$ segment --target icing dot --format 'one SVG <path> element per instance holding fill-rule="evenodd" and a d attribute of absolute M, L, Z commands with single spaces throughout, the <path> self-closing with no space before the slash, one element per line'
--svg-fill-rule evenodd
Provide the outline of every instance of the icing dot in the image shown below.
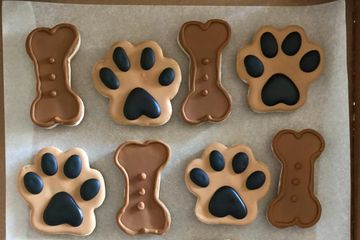
<path fill-rule="evenodd" d="M 201 95 L 203 96 L 207 96 L 209 92 L 207 92 L 209 91 L 205 89 L 201 91 Z"/>
<path fill-rule="evenodd" d="M 53 91 L 50 91 L 49 95 L 52 97 L 56 97 L 57 96 L 57 92 L 55 90 L 51 90 Z"/>
<path fill-rule="evenodd" d="M 206 73 L 202 78 L 203 81 L 207 81 L 209 78 L 209 77 Z"/>
<path fill-rule="evenodd" d="M 201 62 L 203 65 L 206 65 L 210 63 L 210 60 L 207 58 L 203 58 Z"/>
<path fill-rule="evenodd" d="M 55 62 L 55 58 L 51 57 L 48 59 L 48 60 L 50 64 L 56 63 Z"/>
<path fill-rule="evenodd" d="M 144 172 L 139 174 L 139 178 L 140 180 L 144 180 L 148 177 L 147 176 Z"/>
<path fill-rule="evenodd" d="M 139 202 L 137 205 L 138 210 L 144 210 L 145 209 L 145 205 L 144 202 Z"/>
<path fill-rule="evenodd" d="M 294 185 L 299 185 L 300 181 L 298 178 L 295 178 L 291 180 L 291 183 Z"/>
<path fill-rule="evenodd" d="M 295 169 L 301 169 L 302 165 L 300 162 L 296 162 L 298 163 L 295 163 Z"/>
<path fill-rule="evenodd" d="M 55 80 L 56 79 L 56 75 L 53 73 L 52 72 L 49 76 L 50 81 L 51 80 Z"/>
<path fill-rule="evenodd" d="M 292 195 L 290 199 L 292 202 L 297 202 L 297 196 L 296 195 Z"/>
<path fill-rule="evenodd" d="M 138 191 L 139 195 L 144 196 L 146 192 L 144 188 L 142 188 Z"/>

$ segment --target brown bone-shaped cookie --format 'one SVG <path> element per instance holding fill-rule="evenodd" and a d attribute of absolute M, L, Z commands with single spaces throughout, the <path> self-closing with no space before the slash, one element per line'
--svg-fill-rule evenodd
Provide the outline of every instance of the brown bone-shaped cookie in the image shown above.
<path fill-rule="evenodd" d="M 194 21 L 186 22 L 181 28 L 179 35 L 179 42 L 182 47 L 188 56 L 190 60 L 189 92 L 182 106 L 182 114 L 185 120 L 189 123 L 195 124 L 207 121 L 219 122 L 223 120 L 230 114 L 231 108 L 231 97 L 221 85 L 221 53 L 223 49 L 229 42 L 231 34 L 231 30 L 229 24 L 223 20 L 213 19 L 205 23 Z"/>
<path fill-rule="evenodd" d="M 37 28 L 32 31 L 27 38 L 26 45 L 27 52 L 33 61 L 35 66 L 36 79 L 37 83 L 37 97 L 33 102 L 31 108 L 31 118 L 34 123 L 41 127 L 48 128 L 52 128 L 59 124 L 70 125 L 76 125 L 81 122 L 84 114 L 84 106 L 82 101 L 78 95 L 71 89 L 71 75 L 70 62 L 72 58 L 76 53 L 80 45 L 80 34 L 74 25 L 63 23 L 51 28 Z"/>
<path fill-rule="evenodd" d="M 311 129 L 307 129 L 300 132 L 296 132 L 292 130 L 282 130 L 274 137 L 272 146 L 275 154 L 282 164 L 282 171 L 279 186 L 279 190 L 277 195 L 270 205 L 267 216 L 270 223 L 277 227 L 282 228 L 295 225 L 304 228 L 313 226 L 319 219 L 321 215 L 321 206 L 319 201 L 314 194 L 314 162 L 319 156 L 324 149 L 325 143 L 322 136 L 317 132 Z"/>
<path fill-rule="evenodd" d="M 169 211 L 159 198 L 161 172 L 170 157 L 170 147 L 161 141 L 147 141 L 143 143 L 133 141 L 129 141 L 120 145 L 115 154 L 115 164 L 120 168 L 124 175 L 126 180 L 125 197 L 125 201 L 124 205 L 120 210 L 117 217 L 118 226 L 130 235 L 145 233 L 162 234 L 166 232 L 170 226 L 171 220 Z"/>

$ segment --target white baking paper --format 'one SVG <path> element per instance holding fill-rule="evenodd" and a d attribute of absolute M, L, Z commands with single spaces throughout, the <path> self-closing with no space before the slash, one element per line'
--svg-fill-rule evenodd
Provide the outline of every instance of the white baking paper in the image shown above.
<path fill-rule="evenodd" d="M 71 236 L 54 236 L 41 234 L 30 226 L 28 207 L 17 191 L 16 178 L 21 167 L 32 162 L 36 152 L 46 146 L 55 146 L 63 150 L 81 146 L 88 154 L 92 166 L 103 173 L 107 191 L 105 203 L 96 211 L 97 225 L 94 233 L 86 239 L 225 239 L 252 240 L 256 239 L 271 240 L 345 240 L 350 238 L 350 166 L 348 112 L 348 92 L 346 60 L 345 4 L 343 0 L 317 6 L 295 7 L 192 6 L 111 6 L 15 2 L 3 2 L 3 24 L 6 142 L 6 230 L 8 239 L 45 239 L 76 238 Z M 235 64 L 237 51 L 251 40 L 253 35 L 261 26 L 270 24 L 279 27 L 296 24 L 304 27 L 310 39 L 325 48 L 326 66 L 321 76 L 311 86 L 306 104 L 297 111 L 290 113 L 270 113 L 262 114 L 251 112 L 246 100 L 247 86 L 236 75 Z M 136 43 L 150 39 L 158 42 L 167 56 L 176 59 L 181 66 L 183 79 L 179 93 L 173 101 L 174 113 L 169 123 L 160 127 L 119 126 L 108 115 L 108 101 L 95 90 L 91 75 L 94 64 L 103 57 L 113 43 L 120 40 L 126 40 Z M 259 204 L 258 218 L 250 225 L 242 226 L 207 225 L 197 220 L 194 213 L 195 197 L 186 189 L 183 178 L 185 165 L 192 159 L 199 156 L 205 147 L 214 142 L 220 142 L 227 145 L 248 144 L 252 149 L 256 158 L 267 164 L 271 170 L 272 182 L 269 193 Z M 42 26 L 50 27 L 62 22 L 74 23 L 81 32 L 82 43 L 79 51 L 72 62 L 72 86 L 84 101 L 86 109 L 84 120 L 76 127 L 57 127 L 51 130 L 42 129 L 33 124 L 29 115 L 30 105 L 35 95 L 35 78 L 33 65 L 25 50 L 25 39 L 32 29 Z M 188 20 L 206 20 L 212 18 L 221 18 L 229 22 L 232 29 L 232 37 L 222 56 L 222 83 L 232 96 L 233 101 L 232 112 L 228 119 L 218 124 L 189 125 L 182 120 L 179 110 L 187 91 L 188 59 L 177 44 L 177 35 L 181 25 Z M 163 236 L 149 235 L 130 237 L 118 228 L 115 219 L 117 211 L 123 204 L 124 181 L 122 173 L 113 164 L 113 154 L 118 145 L 127 140 L 141 140 L 160 139 L 168 143 L 172 149 L 172 157 L 162 175 L 160 197 L 170 210 L 172 218 L 171 229 Z M 315 191 L 322 205 L 322 215 L 320 220 L 313 228 L 301 229 L 296 227 L 278 229 L 267 223 L 266 210 L 272 198 L 276 195 L 280 164 L 271 151 L 272 136 L 285 127 L 300 130 L 306 128 L 316 129 L 325 137 L 326 149 L 316 163 L 315 174 Z"/>

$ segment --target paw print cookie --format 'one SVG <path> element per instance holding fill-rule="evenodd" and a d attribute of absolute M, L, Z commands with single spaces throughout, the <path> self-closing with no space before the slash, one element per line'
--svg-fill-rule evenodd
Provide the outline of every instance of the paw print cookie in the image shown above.
<path fill-rule="evenodd" d="M 17 182 L 20 193 L 30 207 L 30 220 L 33 227 L 42 232 L 50 234 L 68 234 L 85 236 L 91 234 L 95 228 L 96 222 L 94 210 L 102 204 L 105 198 L 105 186 L 102 174 L 97 170 L 90 168 L 87 155 L 81 148 L 74 148 L 64 152 L 54 147 L 48 147 L 38 151 L 33 165 L 28 165 L 22 168 L 18 176 Z"/>
<path fill-rule="evenodd" d="M 243 225 L 251 223 L 257 217 L 257 202 L 268 193 L 270 182 L 270 173 L 266 165 L 256 160 L 250 148 L 245 145 L 238 145 L 228 148 L 220 143 L 216 143 L 209 146 L 203 153 L 201 158 L 191 161 L 185 171 L 185 182 L 188 188 L 197 198 L 195 209 L 195 213 L 198 219 L 203 222 L 209 224 L 226 224 Z"/>
<path fill-rule="evenodd" d="M 120 124 L 129 125 L 136 125 L 151 126 L 162 125 L 169 121 L 172 113 L 171 99 L 173 99 L 177 93 L 181 82 L 181 73 L 180 68 L 176 61 L 170 58 L 165 57 L 159 45 L 153 41 L 146 41 L 134 46 L 129 42 L 125 41 L 121 41 L 114 44 L 110 49 L 105 59 L 98 61 L 93 71 L 93 78 L 96 89 L 103 95 L 110 99 L 109 113 L 113 120 Z"/>
<path fill-rule="evenodd" d="M 248 101 L 250 106 L 254 111 L 259 112 L 290 111 L 295 110 L 304 105 L 306 99 L 309 86 L 320 74 L 324 66 L 324 57 L 323 50 L 317 45 L 309 41 L 304 31 L 304 29 L 298 26 L 291 26 L 280 30 L 270 26 L 264 26 L 256 34 L 251 44 L 243 48 L 238 52 L 237 59 L 237 72 L 240 78 L 246 82 L 249 86 L 248 95 Z"/>

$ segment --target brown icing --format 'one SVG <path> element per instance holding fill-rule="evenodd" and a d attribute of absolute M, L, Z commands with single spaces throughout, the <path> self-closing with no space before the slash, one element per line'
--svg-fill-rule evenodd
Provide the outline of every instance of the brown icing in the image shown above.
<path fill-rule="evenodd" d="M 117 217 L 118 225 L 127 233 L 131 235 L 147 233 L 162 234 L 166 232 L 170 226 L 171 220 L 169 211 L 159 198 L 161 172 L 170 157 L 170 148 L 165 143 L 158 141 L 147 141 L 143 143 L 133 141 L 129 141 L 120 145 L 115 154 L 115 164 L 120 168 L 124 175 L 126 180 L 125 197 L 125 201 L 124 205 L 120 210 Z"/>
<path fill-rule="evenodd" d="M 189 83 L 189 92 L 182 106 L 182 114 L 184 118 L 188 123 L 195 124 L 207 121 L 218 122 L 223 120 L 230 114 L 231 108 L 231 98 L 221 84 L 221 54 L 223 49 L 229 42 L 231 34 L 231 30 L 229 24 L 223 20 L 213 19 L 205 23 L 194 21 L 186 22 L 181 28 L 178 39 L 181 46 L 188 56 L 190 60 Z"/>
<path fill-rule="evenodd" d="M 259 29 L 250 44 L 240 49 L 237 55 L 237 71 L 238 75 L 243 81 L 249 85 L 248 96 L 247 95 L 248 102 L 253 111 L 258 112 L 291 111 L 298 109 L 305 104 L 306 99 L 309 86 L 320 74 L 324 66 L 324 54 L 321 47 L 309 41 L 303 28 L 295 25 L 289 26 L 283 29 L 278 29 L 271 26 L 265 26 Z M 262 97 L 262 92 L 265 86 L 273 76 L 279 74 L 284 75 L 291 80 L 290 85 L 294 85 L 297 90 L 297 100 L 285 105 L 284 100 L 268 105 L 265 103 Z M 292 55 L 286 55 L 282 49 L 282 45 L 289 35 L 294 32 L 298 33 L 301 39 L 299 49 Z M 300 63 L 303 57 L 311 51 L 317 51 L 319 55 L 319 60 L 318 65 L 314 70 L 307 72 L 303 71 L 300 67 Z M 246 68 L 244 59 L 249 56 L 254 56 L 262 63 L 263 67 L 262 73 L 257 76 L 251 76 Z M 267 53 L 272 56 L 265 56 L 266 50 L 274 50 L 268 46 L 275 45 L 268 42 L 264 43 L 265 52 L 262 48 L 261 42 L 263 34 L 271 34 L 274 38 L 276 49 L 275 54 Z M 289 97 L 289 92 L 281 88 L 280 84 L 273 87 L 274 93 L 267 97 L 274 98 Z"/>
<path fill-rule="evenodd" d="M 27 38 L 26 45 L 27 52 L 33 61 L 35 66 L 36 79 L 37 83 L 37 96 L 33 102 L 31 108 L 31 118 L 34 123 L 41 127 L 48 128 L 52 128 L 59 124 L 70 125 L 76 125 L 81 122 L 84 114 L 84 106 L 82 101 L 78 95 L 71 89 L 71 73 L 70 62 L 72 58 L 76 53 L 80 45 L 80 34 L 74 25 L 62 23 L 52 28 L 37 28 L 32 31 Z"/>
<path fill-rule="evenodd" d="M 324 149 L 325 143 L 322 136 L 317 132 L 311 129 L 307 129 L 300 132 L 296 132 L 292 130 L 282 130 L 274 137 L 272 147 L 275 154 L 282 164 L 282 170 L 279 185 L 279 190 L 277 195 L 270 205 L 267 214 L 269 222 L 278 228 L 282 228 L 296 225 L 303 228 L 314 226 L 321 216 L 321 205 L 314 193 L 314 163 Z"/>
<path fill-rule="evenodd" d="M 200 158 L 192 160 L 187 166 L 185 170 L 185 182 L 187 187 L 197 198 L 195 209 L 196 217 L 201 221 L 208 224 L 223 224 L 244 225 L 249 224 L 255 220 L 258 212 L 258 201 L 266 195 L 270 186 L 270 172 L 267 166 L 263 163 L 256 160 L 252 151 L 251 148 L 245 145 L 236 145 L 229 148 L 220 143 L 214 143 L 207 147 Z M 230 215 L 227 215 L 223 217 L 215 217 L 209 210 L 209 203 L 215 192 L 223 186 L 229 186 L 236 190 L 245 205 L 247 209 L 247 213 L 244 218 L 238 219 Z M 261 187 L 254 190 L 247 189 L 246 182 L 250 175 L 257 171 L 264 172 L 265 180 Z M 191 180 L 190 173 L 192 170 L 197 168 L 202 169 L 208 177 L 209 181 L 209 185 L 205 187 L 201 187 L 197 185 Z M 239 153 L 245 153 L 248 157 L 248 164 L 246 168 L 243 172 L 236 174 L 232 166 L 233 157 Z M 215 171 L 210 164 L 210 156 L 213 151 L 218 151 L 223 157 L 225 164 L 223 170 L 219 171 Z M 227 201 L 224 198 L 222 202 L 224 208 L 232 206 L 225 206 L 228 204 L 234 205 L 234 201 Z"/>

